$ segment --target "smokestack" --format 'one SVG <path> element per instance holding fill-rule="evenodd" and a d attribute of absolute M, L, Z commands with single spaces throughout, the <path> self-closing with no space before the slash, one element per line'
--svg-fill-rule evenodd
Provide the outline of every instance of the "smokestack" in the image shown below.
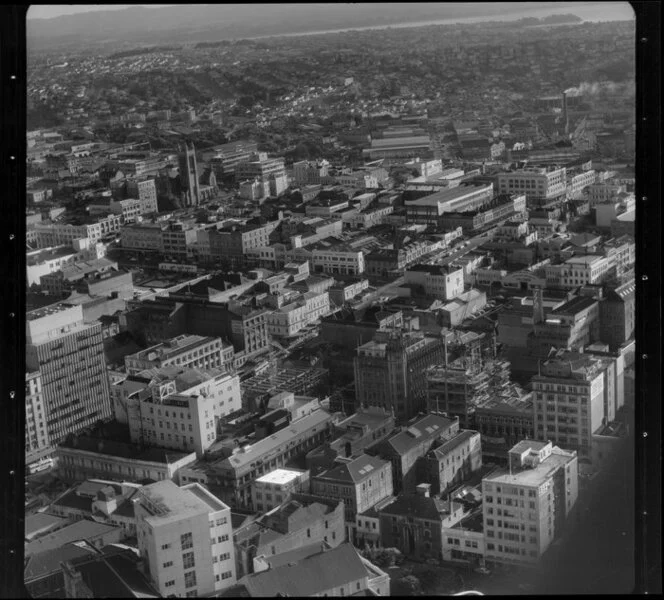
<path fill-rule="evenodd" d="M 562 95 L 562 120 L 563 122 L 565 135 L 568 135 L 569 131 L 569 125 L 567 105 L 567 92 L 563 90 Z"/>

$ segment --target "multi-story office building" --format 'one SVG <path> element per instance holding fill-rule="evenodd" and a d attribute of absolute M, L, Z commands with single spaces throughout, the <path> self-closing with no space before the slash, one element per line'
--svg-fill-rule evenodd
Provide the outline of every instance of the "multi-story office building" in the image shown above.
<path fill-rule="evenodd" d="M 397 249 L 382 249 L 374 251 L 365 256 L 365 264 L 367 275 L 382 278 L 387 277 L 392 272 L 402 270 L 408 265 L 439 248 L 440 246 L 435 243 L 425 240 L 411 242 Z"/>
<path fill-rule="evenodd" d="M 344 458 L 337 459 L 337 464 L 331 468 L 311 478 L 311 490 L 313 494 L 342 500 L 345 506 L 345 517 L 348 530 L 348 539 L 355 542 L 356 516 L 372 508 L 382 505 L 385 501 L 391 499 L 393 494 L 392 468 L 390 462 L 376 457 L 363 454 L 358 457 Z"/>
<path fill-rule="evenodd" d="M 525 194 L 528 206 L 537 206 L 551 203 L 559 200 L 563 200 L 566 194 L 567 186 L 566 180 L 567 176 L 565 168 L 532 168 L 498 174 L 497 180 L 498 192 L 502 194 Z"/>
<path fill-rule="evenodd" d="M 464 283 L 463 268 L 456 268 L 449 266 L 419 264 L 407 268 L 404 274 L 404 280 L 406 284 L 420 285 L 424 289 L 424 293 L 428 296 L 444 300 L 448 300 L 458 297 L 464 290 Z"/>
<path fill-rule="evenodd" d="M 102 325 L 98 322 L 90 324 L 84 322 L 81 305 L 69 306 L 59 303 L 26 313 L 26 365 L 29 371 L 40 371 L 43 403 L 46 419 L 46 432 L 52 444 L 58 444 L 69 434 L 90 426 L 100 420 L 110 418 L 112 413 L 108 380 L 102 340 Z"/>
<path fill-rule="evenodd" d="M 163 240 L 163 232 L 168 224 L 161 222 L 155 223 L 136 223 L 127 225 L 122 227 L 120 235 L 120 242 L 123 249 L 140 251 L 147 252 L 145 251 L 163 253 L 164 249 Z"/>
<path fill-rule="evenodd" d="M 25 439 L 26 465 L 42 458 L 51 452 L 48 430 L 46 424 L 46 409 L 44 405 L 41 376 L 39 371 L 26 372 L 25 397 L 25 409 L 26 425 Z"/>
<path fill-rule="evenodd" d="M 242 227 L 234 225 L 215 229 L 206 229 L 198 231 L 197 245 L 200 257 L 204 260 L 216 261 L 221 260 L 229 263 L 233 267 L 244 265 L 247 261 L 248 254 L 253 250 L 270 246 L 270 234 L 277 228 L 279 220 L 260 224 L 248 224 Z"/>
<path fill-rule="evenodd" d="M 312 253 L 311 258 L 311 262 L 314 272 L 319 273 L 357 275 L 362 274 L 365 268 L 364 259 L 364 255 L 362 251 L 343 244 L 331 244 L 328 242 L 320 242 L 309 248 Z"/>
<path fill-rule="evenodd" d="M 184 148 L 180 148 L 179 163 L 179 172 L 181 192 L 182 199 L 185 206 L 198 206 L 201 201 L 199 174 L 196 157 L 196 151 L 193 143 L 185 142 Z"/>
<path fill-rule="evenodd" d="M 162 597 L 201 597 L 215 595 L 236 583 L 236 573 L 230 508 L 201 486 L 195 483 L 180 488 L 171 481 L 162 481 L 144 487 L 138 492 L 134 508 L 136 516 L 139 552 L 144 561 L 147 574 L 152 584 Z"/>
<path fill-rule="evenodd" d="M 91 244 L 98 242 L 104 235 L 120 231 L 124 221 L 122 215 L 113 215 L 109 215 L 95 223 L 79 225 L 48 223 L 39 223 L 35 225 L 36 234 L 39 247 L 43 248 L 61 245 L 70 245 L 76 240 L 88 238 Z"/>
<path fill-rule="evenodd" d="M 526 213 L 526 198 L 524 194 L 500 194 L 482 208 L 474 210 L 449 212 L 445 212 L 439 219 L 439 226 L 447 230 L 461 227 L 465 234 L 471 234 L 512 217 Z"/>
<path fill-rule="evenodd" d="M 486 560 L 490 562 L 520 564 L 536 563 L 555 539 L 559 537 L 573 512 L 578 495 L 578 459 L 576 453 L 564 451 L 548 442 L 524 440 L 513 447 L 509 453 L 510 468 L 494 471 L 482 479 L 483 513 Z"/>
<path fill-rule="evenodd" d="M 225 370 L 232 368 L 234 352 L 232 346 L 224 343 L 219 337 L 213 337 L 184 334 L 130 355 L 125 356 L 124 360 L 126 369 L 130 375 L 134 375 L 146 369 L 159 368 L 175 365 L 188 368 L 194 368 L 206 370 L 214 368 Z"/>
<path fill-rule="evenodd" d="M 257 178 L 263 183 L 268 182 L 271 178 L 279 178 L 287 176 L 283 158 L 268 158 L 267 153 L 258 152 L 253 154 L 245 161 L 237 163 L 235 167 L 235 181 L 253 180 Z"/>
<path fill-rule="evenodd" d="M 235 167 L 239 164 L 248 161 L 257 151 L 257 143 L 244 140 L 238 140 L 238 141 L 214 147 L 209 153 L 203 153 L 203 160 L 209 159 L 210 165 L 218 177 L 223 177 L 235 174 Z"/>
<path fill-rule="evenodd" d="M 204 371 L 173 366 L 145 371 L 113 384 L 114 406 L 117 420 L 128 423 L 131 440 L 147 445 L 189 451 L 194 450 L 199 456 L 216 441 L 217 424 L 219 419 L 240 409 L 241 401 L 239 378 L 216 369 Z"/>
<path fill-rule="evenodd" d="M 610 391 L 605 388 L 605 366 L 599 358 L 583 354 L 570 353 L 555 359 L 544 361 L 541 365 L 541 374 L 535 376 L 531 379 L 534 395 L 534 416 L 535 440 L 550 440 L 563 447 L 577 450 L 580 457 L 590 459 L 593 433 L 611 418 L 615 405 L 610 408 L 611 402 L 607 395 Z"/>
<path fill-rule="evenodd" d="M 393 411 L 398 420 L 406 420 L 424 409 L 426 405 L 426 383 L 425 370 L 432 365 L 444 361 L 444 344 L 441 338 L 428 337 L 418 332 L 387 331 L 377 332 L 373 340 L 364 344 L 357 349 L 357 355 L 354 361 L 356 398 L 357 405 L 378 406 Z"/>
<path fill-rule="evenodd" d="M 137 178 L 135 179 L 128 179 L 126 185 L 127 192 L 130 198 L 137 198 L 140 203 L 141 214 L 146 214 L 158 212 L 157 193 L 155 178 Z"/>

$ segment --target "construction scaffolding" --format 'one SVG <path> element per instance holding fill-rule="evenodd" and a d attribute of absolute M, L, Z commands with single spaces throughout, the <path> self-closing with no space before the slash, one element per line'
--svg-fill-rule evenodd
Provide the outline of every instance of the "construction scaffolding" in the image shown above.
<path fill-rule="evenodd" d="M 325 369 L 311 367 L 305 368 L 291 368 L 278 370 L 274 367 L 241 383 L 241 387 L 244 409 L 253 412 L 264 412 L 264 406 L 269 399 L 280 392 L 291 392 L 296 395 L 308 395 L 316 391 L 319 386 L 327 380 L 329 371 Z"/>

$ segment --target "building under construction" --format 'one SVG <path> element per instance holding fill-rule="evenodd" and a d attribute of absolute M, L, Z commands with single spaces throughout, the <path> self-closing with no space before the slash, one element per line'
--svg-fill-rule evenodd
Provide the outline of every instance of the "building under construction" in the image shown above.
<path fill-rule="evenodd" d="M 426 371 L 428 412 L 442 412 L 450 417 L 458 416 L 460 427 L 470 429 L 473 425 L 475 408 L 484 404 L 492 397 L 505 395 L 510 385 L 510 365 L 508 361 L 493 359 L 483 362 L 477 353 L 469 353 L 445 365 L 432 367 Z"/>
<path fill-rule="evenodd" d="M 241 387 L 244 409 L 250 412 L 256 412 L 263 413 L 267 402 L 270 398 L 281 392 L 291 392 L 297 395 L 316 395 L 317 390 L 328 380 L 328 370 L 324 369 L 311 367 L 278 369 L 274 367 L 241 383 Z"/>

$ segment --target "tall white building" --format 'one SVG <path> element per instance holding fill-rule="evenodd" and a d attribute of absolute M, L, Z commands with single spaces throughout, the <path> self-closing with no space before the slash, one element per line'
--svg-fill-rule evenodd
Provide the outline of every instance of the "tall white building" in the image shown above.
<path fill-rule="evenodd" d="M 570 517 L 578 497 L 578 460 L 576 452 L 566 452 L 548 442 L 524 440 L 515 445 L 509 452 L 509 470 L 494 471 L 482 479 L 484 537 L 486 561 L 505 563 L 536 563 L 561 533 Z"/>
<path fill-rule="evenodd" d="M 230 508 L 199 484 L 195 483 L 180 487 L 168 479 L 144 487 L 137 493 L 134 507 L 136 518 L 138 547 L 144 563 L 146 574 L 162 597 L 201 597 L 213 595 L 237 583 Z"/>
<path fill-rule="evenodd" d="M 541 203 L 556 200 L 566 195 L 567 185 L 567 173 L 565 168 L 530 168 L 499 174 L 497 180 L 498 194 L 510 194 L 514 193 L 525 194 L 527 202 Z"/>

